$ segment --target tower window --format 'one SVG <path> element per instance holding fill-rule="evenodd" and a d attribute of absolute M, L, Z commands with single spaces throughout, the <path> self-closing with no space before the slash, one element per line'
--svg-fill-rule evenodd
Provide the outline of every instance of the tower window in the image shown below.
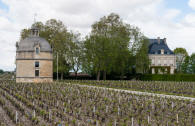
<path fill-rule="evenodd" d="M 35 77 L 39 77 L 39 70 L 35 70 Z"/>
<path fill-rule="evenodd" d="M 35 50 L 37 55 L 38 53 L 39 55 L 39 48 L 37 46 Z"/>
<path fill-rule="evenodd" d="M 35 67 L 38 68 L 39 68 L 39 62 L 37 60 L 35 63 Z"/>

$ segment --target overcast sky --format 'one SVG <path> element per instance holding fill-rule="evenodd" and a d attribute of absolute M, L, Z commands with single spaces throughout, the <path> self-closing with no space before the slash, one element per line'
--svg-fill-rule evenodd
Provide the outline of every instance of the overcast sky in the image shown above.
<path fill-rule="evenodd" d="M 189 54 L 195 52 L 195 0 L 0 0 L 0 69 L 7 70 L 14 70 L 15 66 L 15 43 L 19 40 L 20 34 L 21 29 L 29 28 L 33 22 L 34 18 L 34 14 L 37 13 L 36 20 L 44 22 L 52 18 L 58 19 L 64 22 L 68 29 L 71 30 L 80 32 L 83 36 L 89 33 L 91 24 L 98 20 L 103 16 L 110 14 L 112 12 L 119 14 L 124 21 L 132 25 L 138 26 L 145 35 L 150 38 L 155 38 L 159 37 L 163 38 L 167 38 L 167 42 L 169 46 L 172 50 L 177 47 L 181 47 L 186 48 Z"/>

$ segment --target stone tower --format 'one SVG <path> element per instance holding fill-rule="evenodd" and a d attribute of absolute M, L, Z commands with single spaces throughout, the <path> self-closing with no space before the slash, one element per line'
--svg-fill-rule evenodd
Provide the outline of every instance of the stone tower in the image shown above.
<path fill-rule="evenodd" d="M 34 83 L 45 82 L 52 82 L 53 80 L 53 60 L 52 49 L 49 43 L 43 38 L 39 37 L 39 29 L 35 27 L 32 27 L 31 30 L 31 34 L 26 38 L 18 43 L 16 43 L 16 82 L 18 83 L 23 82 L 21 83 L 30 82 Z"/>

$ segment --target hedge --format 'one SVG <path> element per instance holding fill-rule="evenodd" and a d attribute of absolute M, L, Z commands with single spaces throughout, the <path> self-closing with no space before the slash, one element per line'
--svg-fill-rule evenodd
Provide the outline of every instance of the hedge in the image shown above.
<path fill-rule="evenodd" d="M 144 81 L 184 81 L 193 82 L 191 81 L 195 82 L 195 74 L 172 74 L 174 75 L 168 74 L 147 74 L 139 76 L 139 78 L 137 79 Z"/>

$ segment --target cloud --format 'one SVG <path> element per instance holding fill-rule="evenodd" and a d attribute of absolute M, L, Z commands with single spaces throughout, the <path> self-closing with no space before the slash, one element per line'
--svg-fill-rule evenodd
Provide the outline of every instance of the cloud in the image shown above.
<path fill-rule="evenodd" d="M 90 32 L 90 26 L 96 21 L 103 16 L 110 14 L 111 12 L 118 13 L 125 22 L 139 27 L 144 34 L 148 37 L 152 38 L 161 37 L 166 37 L 168 43 L 172 49 L 179 47 L 185 47 L 191 54 L 193 51 L 193 43 L 195 31 L 190 26 L 194 26 L 195 16 L 194 14 L 190 14 L 186 15 L 184 19 L 182 19 L 177 22 L 174 20 L 179 14 L 180 16 L 181 11 L 173 8 L 169 9 L 164 6 L 164 0 L 98 0 L 16 0 L 2 0 L 3 3 L 8 6 L 9 9 L 5 11 L 0 9 L 0 33 L 2 37 L 0 39 L 0 46 L 2 49 L 0 50 L 1 56 L 0 69 L 11 70 L 15 68 L 14 61 L 15 63 L 15 42 L 19 40 L 20 34 L 21 29 L 30 27 L 33 22 L 34 18 L 33 14 L 38 13 L 36 20 L 44 22 L 52 18 L 54 18 L 63 21 L 69 30 L 78 31 L 84 36 Z M 195 0 L 190 0 L 189 5 L 195 9 Z"/>
<path fill-rule="evenodd" d="M 193 9 L 195 9 L 195 0 L 189 0 L 188 5 Z"/>

